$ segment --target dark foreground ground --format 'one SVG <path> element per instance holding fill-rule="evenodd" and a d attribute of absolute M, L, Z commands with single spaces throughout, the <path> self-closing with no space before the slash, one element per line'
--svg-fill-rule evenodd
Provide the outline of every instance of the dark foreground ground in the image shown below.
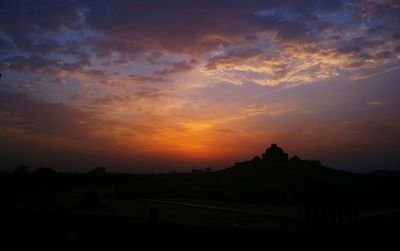
<path fill-rule="evenodd" d="M 273 165 L 246 164 L 219 172 L 144 175 L 112 174 L 94 173 L 83 175 L 58 173 L 48 168 L 43 168 L 31 173 L 22 172 L 0 173 L 0 250 L 63 250 L 68 249 L 93 250 L 279 250 L 284 248 L 312 250 L 364 249 L 383 250 L 398 246 L 400 234 L 400 175 L 355 174 L 342 172 L 320 166 L 305 166 L 290 162 Z"/>
<path fill-rule="evenodd" d="M 381 250 L 390 247 L 396 247 L 398 243 L 400 217 L 399 213 L 388 214 L 360 219 L 356 222 L 346 225 L 325 228 L 306 226 L 296 221 L 286 223 L 302 228 L 302 231 L 293 231 L 289 229 L 276 231 L 252 230 L 218 227 L 209 227 L 168 223 L 160 221 L 159 223 L 147 219 L 86 213 L 64 213 L 52 211 L 2 210 L 1 215 L 1 242 L 2 250 L 19 249 L 39 249 L 47 248 L 55 250 L 64 249 L 85 249 L 89 250 L 104 249 L 147 250 L 269 250 L 277 248 L 305 248 L 313 250 L 330 250 L 346 248 L 371 249 Z"/>

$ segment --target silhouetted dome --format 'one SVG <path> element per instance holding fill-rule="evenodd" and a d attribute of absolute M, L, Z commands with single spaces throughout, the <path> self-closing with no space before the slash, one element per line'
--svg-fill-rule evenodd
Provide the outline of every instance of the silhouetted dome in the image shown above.
<path fill-rule="evenodd" d="M 284 152 L 282 148 L 278 147 L 277 144 L 271 144 L 271 146 L 265 150 L 267 151 L 262 155 L 262 159 L 265 160 L 277 161 L 281 161 L 288 160 L 288 154 Z"/>

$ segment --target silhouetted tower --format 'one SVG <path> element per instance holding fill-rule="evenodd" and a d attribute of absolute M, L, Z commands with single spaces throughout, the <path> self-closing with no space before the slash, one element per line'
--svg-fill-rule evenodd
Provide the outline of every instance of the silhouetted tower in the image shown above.
<path fill-rule="evenodd" d="M 265 161 L 284 161 L 288 160 L 288 154 L 284 152 L 282 148 L 278 147 L 277 144 L 270 144 L 272 145 L 268 148 L 266 150 L 264 154 L 262 154 L 262 159 Z"/>

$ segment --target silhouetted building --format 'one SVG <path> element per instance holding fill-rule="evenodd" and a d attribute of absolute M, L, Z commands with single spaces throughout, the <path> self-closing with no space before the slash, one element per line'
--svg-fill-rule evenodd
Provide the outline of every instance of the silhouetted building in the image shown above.
<path fill-rule="evenodd" d="M 301 159 L 296 155 L 292 157 L 288 160 L 293 161 L 301 161 Z"/>
<path fill-rule="evenodd" d="M 208 167 L 207 167 L 203 169 L 195 169 L 197 168 L 192 169 L 191 173 L 194 174 L 210 173 L 212 172 L 212 168 Z"/>
<path fill-rule="evenodd" d="M 98 167 L 88 172 L 87 175 L 92 176 L 101 176 L 105 175 L 105 172 L 106 168 L 104 167 Z"/>
<path fill-rule="evenodd" d="M 270 144 L 272 145 L 268 148 L 266 150 L 264 154 L 262 154 L 262 159 L 265 161 L 284 161 L 288 160 L 288 154 L 284 152 L 282 148 L 278 147 L 277 144 Z"/>
<path fill-rule="evenodd" d="M 354 199 L 350 193 L 342 190 L 337 187 L 328 185 L 318 185 L 313 190 L 303 191 L 299 194 L 299 217 L 302 222 L 309 224 L 324 226 L 350 223 L 357 219 L 357 211 L 354 204 Z"/>
<path fill-rule="evenodd" d="M 32 173 L 36 176 L 42 176 L 40 177 L 45 176 L 53 176 L 57 174 L 57 171 L 52 168 L 42 167 L 41 167 L 37 169 Z"/>
<path fill-rule="evenodd" d="M 254 162 L 258 163 L 262 161 L 260 157 L 256 156 L 251 160 Z"/>

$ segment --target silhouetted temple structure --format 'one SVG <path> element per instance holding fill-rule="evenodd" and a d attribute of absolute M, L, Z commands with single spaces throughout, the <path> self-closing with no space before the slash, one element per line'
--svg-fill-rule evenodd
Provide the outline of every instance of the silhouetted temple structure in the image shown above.
<path fill-rule="evenodd" d="M 296 156 L 289 158 L 287 153 L 280 147 L 276 144 L 271 144 L 262 155 L 261 158 L 257 156 L 250 160 L 242 162 L 236 162 L 234 166 L 223 171 L 225 174 L 223 182 L 223 193 L 226 198 L 231 199 L 258 202 L 262 201 L 270 203 L 284 203 L 284 201 L 297 201 L 298 193 L 305 188 L 313 187 L 322 180 L 328 180 L 334 171 L 328 167 L 324 167 L 319 161 L 313 160 L 304 160 Z"/>
<path fill-rule="evenodd" d="M 284 152 L 282 148 L 278 147 L 277 144 L 270 144 L 272 145 L 268 148 L 266 150 L 264 154 L 262 154 L 262 159 L 265 161 L 284 161 L 288 160 L 288 154 Z"/>
<path fill-rule="evenodd" d="M 260 167 L 282 167 L 280 168 L 287 167 L 322 167 L 320 161 L 314 160 L 304 160 L 295 155 L 295 156 L 289 158 L 287 153 L 280 147 L 276 144 L 272 143 L 271 146 L 267 148 L 265 152 L 261 155 L 261 159 L 259 156 L 255 156 L 252 160 L 248 161 L 240 162 L 235 163 L 235 167 L 245 167 L 248 169 Z M 246 170 L 246 172 L 251 172 L 251 170 Z M 257 171 L 253 170 L 253 174 Z"/>

